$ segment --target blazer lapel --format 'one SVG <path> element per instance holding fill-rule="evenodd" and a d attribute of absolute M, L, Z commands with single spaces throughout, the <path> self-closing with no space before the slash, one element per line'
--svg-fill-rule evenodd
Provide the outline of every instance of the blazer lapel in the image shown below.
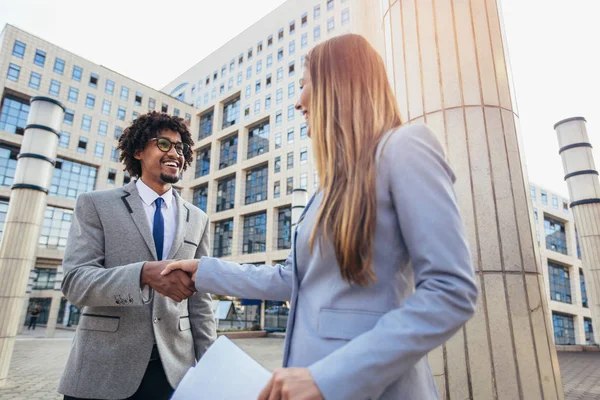
<path fill-rule="evenodd" d="M 184 237 L 189 221 L 189 210 L 186 206 L 183 200 L 174 189 L 173 194 L 175 196 L 177 207 L 177 223 L 175 236 L 172 244 L 168 259 L 173 259 L 179 250 L 181 246 L 184 241 Z"/>
<path fill-rule="evenodd" d="M 158 258 L 152 233 L 147 221 L 147 216 L 143 208 L 142 201 L 139 195 L 135 181 L 134 180 L 123 188 L 125 193 L 121 198 L 124 203 L 140 233 L 147 245 L 155 260 Z"/>

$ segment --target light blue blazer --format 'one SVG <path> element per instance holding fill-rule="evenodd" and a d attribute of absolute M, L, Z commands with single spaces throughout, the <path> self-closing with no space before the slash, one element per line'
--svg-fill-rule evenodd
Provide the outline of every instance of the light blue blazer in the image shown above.
<path fill-rule="evenodd" d="M 202 256 L 197 273 L 196 286 L 199 291 L 223 295 L 272 300 L 291 300 L 283 362 L 283 367 L 308 367 L 325 399 L 396 399 L 419 400 L 436 399 L 438 395 L 426 356 L 428 352 L 445 342 L 465 324 L 474 313 L 477 291 L 466 235 L 456 202 L 453 187 L 455 177 L 434 134 L 424 125 L 407 125 L 389 132 L 381 141 L 377 155 L 377 221 L 375 234 L 373 266 L 377 281 L 366 288 L 343 281 L 331 242 L 320 245 L 316 240 L 313 252 L 309 251 L 309 240 L 322 198 L 321 192 L 314 195 L 294 234 L 292 251 L 283 265 L 267 266 L 242 265 Z"/>

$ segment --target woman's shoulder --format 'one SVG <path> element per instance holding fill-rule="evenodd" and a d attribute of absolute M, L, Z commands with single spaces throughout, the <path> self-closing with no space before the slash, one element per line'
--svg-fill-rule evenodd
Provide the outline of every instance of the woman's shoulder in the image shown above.
<path fill-rule="evenodd" d="M 406 154 L 409 155 L 418 149 L 428 148 L 430 150 L 443 155 L 444 151 L 435 133 L 427 126 L 423 124 L 407 124 L 394 128 L 386 133 L 379 144 L 378 153 L 378 157 L 389 158 L 393 159 Z"/>

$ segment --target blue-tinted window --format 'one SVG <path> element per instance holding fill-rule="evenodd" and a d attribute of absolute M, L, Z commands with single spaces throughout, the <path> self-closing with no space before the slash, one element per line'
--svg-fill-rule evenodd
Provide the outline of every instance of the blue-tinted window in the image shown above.
<path fill-rule="evenodd" d="M 289 54 L 291 55 L 295 53 L 295 40 L 292 40 L 289 44 Z"/>
<path fill-rule="evenodd" d="M 208 175 L 210 172 L 210 167 L 211 147 L 209 146 L 199 150 L 196 157 L 196 163 L 195 178 Z"/>
<path fill-rule="evenodd" d="M 582 302 L 582 307 L 587 308 L 589 308 L 588 301 L 588 299 L 586 287 L 583 270 L 579 268 L 580 278 L 580 286 Z"/>
<path fill-rule="evenodd" d="M 302 123 L 300 127 L 300 139 L 306 139 L 307 137 L 307 128 L 306 123 Z"/>
<path fill-rule="evenodd" d="M 193 204 L 195 205 L 203 211 L 207 213 L 208 186 L 209 185 L 203 185 L 194 189 L 193 196 Z"/>
<path fill-rule="evenodd" d="M 86 98 L 86 102 L 85 104 L 87 108 L 92 109 L 95 107 L 95 95 L 91 94 L 88 94 Z"/>
<path fill-rule="evenodd" d="M 321 36 L 321 32 L 320 25 L 318 25 L 314 27 L 313 32 L 313 40 L 316 42 L 320 40 Z"/>
<path fill-rule="evenodd" d="M 95 88 L 97 88 L 99 78 L 97 74 L 93 73 L 90 74 L 89 86 Z"/>
<path fill-rule="evenodd" d="M 233 233 L 233 219 L 229 219 L 222 221 L 216 222 L 214 225 L 213 257 L 219 257 L 228 256 L 232 254 Z"/>
<path fill-rule="evenodd" d="M 120 126 L 115 126 L 114 138 L 118 140 L 122 134 L 123 132 L 123 128 L 119 127 Z"/>
<path fill-rule="evenodd" d="M 226 210 L 233 209 L 235 205 L 235 175 L 224 178 L 218 181 L 217 193 L 216 212 L 224 211 Z"/>
<path fill-rule="evenodd" d="M 349 9 L 347 8 L 342 11 L 342 25 L 346 25 L 349 21 Z"/>
<path fill-rule="evenodd" d="M 569 268 L 565 267 L 552 262 L 548 261 L 549 280 L 550 296 L 551 300 L 572 304 L 570 278 Z"/>
<path fill-rule="evenodd" d="M 49 194 L 52 195 L 76 199 L 79 194 L 94 190 L 97 173 L 97 168 L 89 166 L 79 163 L 62 159 L 57 159 L 50 189 Z"/>
<path fill-rule="evenodd" d="M 100 121 L 99 123 L 98 134 L 101 136 L 105 136 L 107 135 L 108 127 L 108 122 L 104 121 Z"/>
<path fill-rule="evenodd" d="M 283 207 L 278 209 L 278 230 L 277 234 L 278 248 L 279 250 L 284 249 L 291 249 L 291 230 L 292 226 L 291 221 L 291 207 Z"/>
<path fill-rule="evenodd" d="M 308 44 L 307 33 L 303 33 L 301 37 L 301 48 L 305 48 Z"/>
<path fill-rule="evenodd" d="M 44 248 L 63 249 L 66 247 L 69 232 L 72 220 L 73 211 L 65 209 L 49 206 L 47 206 L 45 211 L 39 239 L 39 246 Z M 54 285 L 53 284 L 48 288 L 52 289 Z M 38 275 L 38 284 L 40 280 Z"/>
<path fill-rule="evenodd" d="M 20 73 L 20 66 L 11 63 L 9 66 L 7 74 L 7 79 L 16 82 L 18 81 Z"/>
<path fill-rule="evenodd" d="M 106 79 L 105 90 L 105 92 L 112 95 L 114 93 L 114 89 L 115 85 L 114 81 Z"/>
<path fill-rule="evenodd" d="M 575 338 L 574 321 L 572 316 L 564 314 L 553 312 L 552 314 L 555 342 L 556 345 L 575 345 L 576 343 Z"/>
<path fill-rule="evenodd" d="M 592 320 L 589 318 L 584 317 L 584 328 L 586 343 L 588 345 L 595 345 L 594 334 Z"/>
<path fill-rule="evenodd" d="M 62 131 L 60 134 L 59 142 L 59 146 L 64 148 L 68 148 L 70 140 L 70 133 L 65 131 Z"/>
<path fill-rule="evenodd" d="M 73 80 L 77 81 L 81 81 L 82 73 L 83 71 L 81 67 L 77 66 L 73 66 L 72 77 Z"/>
<path fill-rule="evenodd" d="M 124 100 L 128 100 L 129 92 L 129 88 L 122 86 L 121 91 L 120 98 Z"/>
<path fill-rule="evenodd" d="M 19 98 L 14 96 L 6 95 L 2 102 L 2 108 L 0 116 L 0 130 L 10 133 L 14 133 L 23 135 L 25 127 L 27 124 L 27 120 L 30 107 L 28 101 Z"/>
<path fill-rule="evenodd" d="M 26 47 L 25 43 L 15 40 L 12 55 L 22 59 L 24 56 L 25 51 Z"/>
<path fill-rule="evenodd" d="M 71 87 L 69 89 L 68 97 L 68 101 L 73 103 L 77 103 L 78 99 L 78 94 L 79 92 L 77 88 Z"/>
<path fill-rule="evenodd" d="M 39 90 L 40 85 L 41 81 L 41 76 L 40 74 L 35 72 L 31 72 L 29 83 L 29 87 L 30 87 L 34 89 Z"/>
<path fill-rule="evenodd" d="M 221 141 L 221 145 L 219 165 L 219 170 L 235 164 L 237 161 L 237 151 L 238 137 L 239 136 L 235 135 Z"/>
<path fill-rule="evenodd" d="M 565 231 L 565 227 L 564 223 L 549 217 L 545 215 L 544 219 L 544 223 L 546 239 L 546 248 L 566 255 L 568 254 L 567 244 Z"/>
<path fill-rule="evenodd" d="M 209 136 L 212 134 L 213 116 L 213 112 L 212 110 L 205 113 L 200 116 L 200 120 L 198 140 L 200 140 Z M 204 95 L 207 97 L 208 93 Z"/>
<path fill-rule="evenodd" d="M 60 92 L 60 86 L 61 86 L 60 82 L 55 80 L 51 80 L 51 83 L 49 89 L 49 94 L 56 96 L 58 96 Z"/>
<path fill-rule="evenodd" d="M 90 131 L 91 129 L 92 117 L 84 114 L 82 118 L 81 130 L 82 129 L 86 131 Z"/>
<path fill-rule="evenodd" d="M 120 120 L 125 120 L 126 112 L 126 108 L 122 106 L 119 106 L 117 114 L 117 118 Z"/>
<path fill-rule="evenodd" d="M 85 153 L 87 150 L 88 137 L 80 136 L 79 139 L 77 150 L 77 151 L 81 153 Z"/>
<path fill-rule="evenodd" d="M 142 105 L 143 98 L 143 94 L 139 92 L 136 92 L 135 98 L 134 100 L 134 104 L 140 106 Z"/>
<path fill-rule="evenodd" d="M 34 64 L 43 67 L 45 64 L 46 54 L 44 51 L 37 49 L 34 58 Z"/>
<path fill-rule="evenodd" d="M 17 163 L 17 157 L 19 153 L 19 148 L 15 147 L 5 144 L 0 144 L 0 186 L 12 186 L 15 174 Z"/>
<path fill-rule="evenodd" d="M 248 128 L 248 140 L 247 159 L 249 159 L 269 151 L 269 139 L 270 125 L 268 119 L 267 121 L 256 124 Z"/>
<path fill-rule="evenodd" d="M 120 153 L 118 148 L 113 146 L 111 150 L 111 161 L 117 162 L 119 158 Z"/>
<path fill-rule="evenodd" d="M 294 105 L 288 105 L 288 107 L 287 120 L 290 121 L 294 120 L 295 114 L 295 112 Z"/>
<path fill-rule="evenodd" d="M 65 66 L 65 61 L 57 57 L 55 60 L 54 67 L 54 72 L 59 74 L 62 75 L 63 75 Z"/>
<path fill-rule="evenodd" d="M 96 142 L 95 152 L 95 156 L 99 158 L 102 158 L 104 154 L 104 146 L 105 146 L 103 142 Z"/>
<path fill-rule="evenodd" d="M 264 252 L 266 251 L 266 212 L 261 212 L 255 214 L 244 216 L 243 243 L 243 254 L 248 254 Z"/>
<path fill-rule="evenodd" d="M 110 115 L 111 109 L 111 101 L 107 100 L 104 100 L 103 102 L 102 109 L 102 113 L 106 115 Z"/>
<path fill-rule="evenodd" d="M 265 165 L 257 167 L 251 170 L 247 171 L 246 176 L 245 204 L 250 204 L 266 200 L 267 199 L 268 185 L 268 166 L 266 163 Z"/>
<path fill-rule="evenodd" d="M 65 112 L 64 117 L 64 121 L 63 121 L 65 124 L 72 125 L 74 120 L 74 111 L 72 110 L 67 109 Z"/>

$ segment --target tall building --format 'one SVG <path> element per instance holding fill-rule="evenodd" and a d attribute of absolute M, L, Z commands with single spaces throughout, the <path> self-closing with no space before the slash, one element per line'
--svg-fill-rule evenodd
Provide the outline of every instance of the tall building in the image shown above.
<path fill-rule="evenodd" d="M 581 253 L 573 213 L 569 206 L 570 201 L 546 189 L 530 183 L 530 195 L 532 202 L 537 241 L 540 250 L 542 271 L 549 306 L 551 313 L 555 344 L 560 345 L 589 345 L 594 344 L 594 332 L 592 319 L 581 261 Z"/>
<path fill-rule="evenodd" d="M 33 304 L 41 305 L 40 323 L 47 323 L 51 332 L 56 324 L 76 325 L 79 317 L 78 308 L 70 306 L 60 291 L 62 272 L 61 264 L 67 239 L 76 197 L 83 192 L 118 187 L 131 181 L 118 160 L 117 139 L 128 124 L 139 115 L 150 110 L 159 110 L 180 116 L 190 121 L 192 129 L 197 130 L 192 116 L 196 113 L 192 106 L 87 60 L 10 25 L 6 25 L 0 36 L 0 236 L 3 229 L 20 146 L 29 110 L 29 99 L 33 96 L 45 96 L 57 99 L 67 107 L 60 134 L 58 152 L 37 252 L 36 267 L 31 273 L 28 289 L 30 298 L 23 311 L 23 320 L 27 319 L 26 310 Z"/>

